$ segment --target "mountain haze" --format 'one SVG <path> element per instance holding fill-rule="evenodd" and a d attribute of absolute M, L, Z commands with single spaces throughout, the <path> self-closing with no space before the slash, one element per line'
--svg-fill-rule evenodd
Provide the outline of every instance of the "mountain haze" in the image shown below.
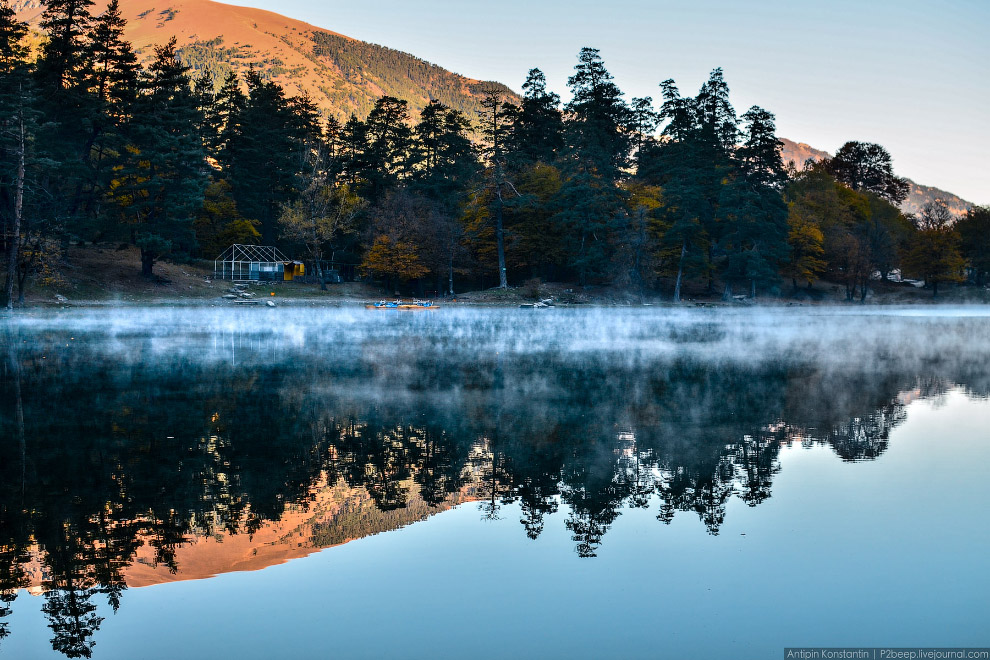
<path fill-rule="evenodd" d="M 120 0 L 121 13 L 128 23 L 125 35 L 143 60 L 150 59 L 154 46 L 176 36 L 180 58 L 194 69 L 194 78 L 204 71 L 213 75 L 218 84 L 228 72 L 242 73 L 253 67 L 265 78 L 279 83 L 289 96 L 308 94 L 318 106 L 342 122 L 353 113 L 363 120 L 381 95 L 390 95 L 407 101 L 414 114 L 434 98 L 465 113 L 470 120 L 475 120 L 484 88 L 493 84 L 513 98 L 515 94 L 505 85 L 467 78 L 405 53 L 352 38 L 268 11 L 219 3 L 208 0 Z M 20 18 L 36 26 L 43 8 L 39 0 L 24 0 L 13 4 Z M 99 14 L 106 3 L 98 1 L 92 13 Z"/>

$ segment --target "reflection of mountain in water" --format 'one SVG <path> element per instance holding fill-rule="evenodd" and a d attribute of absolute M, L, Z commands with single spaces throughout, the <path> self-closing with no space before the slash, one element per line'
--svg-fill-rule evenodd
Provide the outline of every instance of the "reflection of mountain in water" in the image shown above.
<path fill-rule="evenodd" d="M 208 578 L 225 572 L 257 570 L 309 555 L 316 551 L 370 535 L 397 529 L 449 508 L 466 499 L 455 494 L 436 506 L 427 505 L 418 494 L 418 485 L 409 483 L 410 497 L 406 507 L 392 511 L 381 511 L 367 494 L 339 484 L 331 487 L 321 483 L 316 486 L 309 505 L 289 504 L 279 519 L 265 522 L 252 534 L 228 534 L 206 535 L 194 529 L 190 531 L 188 541 L 176 549 L 174 563 L 177 568 L 174 572 L 156 563 L 154 549 L 147 544 L 139 548 L 132 563 L 125 568 L 123 577 L 129 587 L 140 587 L 170 581 Z"/>
<path fill-rule="evenodd" d="M 666 327 L 625 327 L 620 348 L 571 350 L 557 337 L 537 350 L 467 350 L 448 342 L 449 329 L 388 327 L 336 345 L 308 337 L 290 342 L 283 333 L 206 332 L 186 338 L 178 351 L 161 335 L 56 330 L 9 331 L 2 395 L 5 442 L 0 446 L 0 639 L 8 633 L 5 621 L 19 587 L 43 594 L 54 647 L 69 657 L 89 656 L 102 619 L 97 613 L 97 595 L 116 610 L 127 587 L 260 568 L 354 539 L 401 527 L 464 501 L 477 500 L 484 516 L 497 517 L 508 502 L 521 505 L 523 534 L 539 537 L 547 516 L 562 506 L 579 555 L 595 556 L 610 526 L 626 507 L 651 508 L 663 524 L 681 512 L 698 516 L 710 534 L 718 534 L 732 496 L 754 506 L 770 497 L 780 449 L 788 443 L 828 444 L 842 460 L 871 460 L 884 454 L 891 429 L 903 420 L 905 399 L 937 395 L 959 382 L 984 395 L 983 354 L 950 352 L 945 344 L 975 331 L 969 320 L 915 326 L 917 342 L 894 342 L 853 329 L 847 337 L 803 356 L 801 331 L 776 341 L 752 332 L 740 337 L 716 322 L 689 320 Z M 659 337 L 677 351 L 643 346 Z M 829 358 L 836 346 L 846 346 L 845 357 Z"/>

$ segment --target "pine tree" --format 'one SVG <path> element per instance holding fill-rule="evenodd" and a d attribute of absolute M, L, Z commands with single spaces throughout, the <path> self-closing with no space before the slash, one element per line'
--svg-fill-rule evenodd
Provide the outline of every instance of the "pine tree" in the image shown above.
<path fill-rule="evenodd" d="M 560 96 L 547 90 L 545 76 L 540 69 L 535 68 L 530 70 L 522 87 L 523 95 L 519 106 L 506 106 L 511 114 L 509 118 L 511 123 L 506 142 L 506 151 L 511 167 L 517 170 L 536 163 L 553 164 L 563 148 L 563 118 L 560 108 Z"/>
<path fill-rule="evenodd" d="M 122 39 L 126 23 L 120 14 L 119 0 L 111 0 L 104 13 L 95 19 L 93 27 L 88 36 L 89 54 L 92 64 L 89 87 L 105 105 L 105 111 L 112 117 L 119 120 L 126 115 L 136 96 L 138 73 L 140 68 L 130 43 Z"/>
<path fill-rule="evenodd" d="M 365 167 L 363 155 L 367 147 L 367 140 L 365 124 L 352 114 L 340 130 L 340 157 L 343 181 L 356 186 Z"/>
<path fill-rule="evenodd" d="M 659 127 L 662 120 L 661 114 L 653 109 L 653 99 L 649 97 L 632 99 L 630 110 L 630 128 L 632 132 L 637 171 L 641 168 L 644 158 L 648 157 L 650 148 L 655 145 L 655 134 Z"/>
<path fill-rule="evenodd" d="M 715 265 L 724 251 L 724 224 L 719 221 L 719 206 L 724 194 L 723 185 L 733 168 L 732 160 L 738 138 L 737 119 L 729 98 L 729 90 L 720 69 L 715 69 L 694 98 L 682 97 L 673 80 L 664 81 L 661 86 L 665 98 L 659 115 L 667 122 L 663 132 L 666 139 L 655 145 L 647 145 L 646 153 L 639 159 L 638 176 L 646 183 L 663 186 L 664 213 L 670 226 L 663 239 L 666 248 L 679 250 L 678 264 L 673 297 L 675 302 L 680 300 L 683 280 L 690 273 L 706 275 L 711 290 Z"/>
<path fill-rule="evenodd" d="M 217 111 L 217 98 L 215 81 L 211 73 L 204 70 L 194 83 L 193 88 L 196 99 L 201 121 L 196 128 L 208 156 L 216 160 L 216 156 L 213 145 L 217 142 L 223 126 Z"/>
<path fill-rule="evenodd" d="M 722 156 L 728 157 L 735 148 L 739 138 L 738 120 L 729 98 L 729 88 L 724 78 L 722 68 L 716 68 L 711 73 L 708 80 L 701 88 L 695 102 L 702 140 L 709 143 L 711 148 L 720 151 Z"/>
<path fill-rule="evenodd" d="M 967 212 L 965 216 L 957 221 L 956 227 L 960 237 L 960 247 L 963 255 L 967 259 L 977 285 L 982 286 L 986 283 L 988 274 L 990 274 L 990 206 L 975 206 Z"/>
<path fill-rule="evenodd" d="M 565 265 L 563 226 L 554 220 L 562 184 L 562 175 L 557 167 L 539 161 L 514 173 L 518 195 L 507 210 L 507 224 L 511 239 L 506 246 L 508 266 L 512 268 L 529 270 L 530 276 L 551 280 L 558 276 L 561 267 Z"/>
<path fill-rule="evenodd" d="M 86 42 L 93 20 L 90 9 L 94 4 L 93 0 L 46 0 L 39 26 L 46 32 L 47 40 L 43 46 L 38 68 L 38 74 L 45 87 L 55 91 L 69 89 L 79 86 L 86 79 L 90 62 L 90 53 Z"/>
<path fill-rule="evenodd" d="M 63 218 L 69 232 L 85 235 L 95 214 L 98 182 L 92 166 L 93 147 L 101 129 L 103 114 L 101 104 L 88 88 L 93 76 L 92 50 L 89 40 L 93 25 L 92 0 L 49 0 L 41 16 L 40 25 L 46 38 L 35 70 L 38 92 L 46 122 L 54 126 L 55 130 L 48 132 L 40 148 L 59 162 L 61 166 L 51 172 L 49 194 L 53 202 L 49 210 L 52 216 Z"/>
<path fill-rule="evenodd" d="M 45 122 L 37 89 L 28 61 L 29 52 L 23 42 L 28 30 L 27 25 L 16 20 L 13 9 L 5 2 L 0 5 L 0 119 L 0 179 L 0 212 L 6 267 L 2 302 L 10 310 L 14 301 L 13 285 L 18 284 L 18 300 L 23 303 L 25 278 L 30 271 L 30 262 L 37 253 L 24 245 L 42 242 L 48 246 L 48 226 L 37 217 L 39 202 L 47 197 L 39 184 L 58 164 L 45 154 L 39 143 L 46 143 L 54 128 Z"/>
<path fill-rule="evenodd" d="M 461 202 L 468 186 L 478 172 L 477 155 L 468 135 L 470 125 L 463 114 L 436 101 L 431 101 L 421 112 L 420 121 L 414 129 L 414 140 L 411 151 L 412 180 L 415 188 L 451 211 Z"/>
<path fill-rule="evenodd" d="M 465 201 L 469 186 L 475 182 L 480 170 L 477 151 L 468 136 L 470 124 L 462 113 L 437 101 L 431 101 L 421 113 L 419 122 L 413 130 L 415 139 L 413 143 L 411 161 L 413 167 L 411 189 L 432 202 L 432 207 L 425 215 L 425 220 L 422 224 L 426 247 L 423 251 L 426 263 L 437 277 L 437 291 L 445 290 L 452 295 L 454 290 L 454 263 L 463 251 L 460 241 L 463 231 L 459 222 L 460 208 Z"/>
<path fill-rule="evenodd" d="M 750 296 L 755 297 L 758 284 L 769 283 L 776 279 L 780 264 L 786 260 L 789 250 L 788 243 L 787 208 L 779 191 L 786 178 L 781 157 L 782 143 L 776 138 L 774 115 L 755 106 L 742 116 L 746 126 L 744 143 L 734 154 L 735 170 L 725 189 L 719 211 L 725 239 L 724 249 L 728 254 L 724 272 L 726 280 L 726 298 L 730 295 L 729 281 L 747 281 L 750 286 Z"/>
<path fill-rule="evenodd" d="M 23 39 L 28 33 L 28 25 L 17 20 L 14 10 L 10 7 L 9 0 L 3 0 L 0 4 L 0 74 L 6 76 L 25 66 L 28 54 L 28 49 Z"/>
<path fill-rule="evenodd" d="M 137 101 L 133 120 L 129 126 L 125 160 L 121 165 L 111 193 L 119 211 L 122 223 L 128 228 L 135 243 L 141 250 L 142 274 L 151 278 L 155 262 L 164 258 L 179 260 L 187 257 L 195 248 L 194 219 L 202 206 L 204 190 L 208 179 L 205 169 L 205 153 L 199 136 L 191 129 L 201 121 L 197 101 L 187 77 L 188 68 L 182 65 L 176 57 L 176 42 L 173 37 L 166 45 L 155 48 L 155 59 L 141 83 L 142 92 Z"/>
<path fill-rule="evenodd" d="M 201 103 L 204 119 L 204 130 L 208 153 L 226 169 L 229 169 L 232 157 L 229 152 L 232 140 L 241 132 L 240 124 L 247 102 L 247 98 L 241 89 L 239 79 L 235 73 L 228 73 L 218 89 L 212 96 L 206 96 Z"/>
<path fill-rule="evenodd" d="M 299 134 L 291 108 L 280 85 L 262 80 L 257 71 L 251 69 L 246 76 L 248 95 L 241 110 L 236 109 L 237 95 L 232 91 L 220 100 L 226 107 L 229 138 L 221 163 L 233 191 L 233 195 L 239 209 L 246 217 L 259 221 L 263 244 L 273 245 L 279 233 L 278 220 L 283 205 L 295 200 L 297 192 L 295 174 L 301 170 Z M 221 94 L 227 94 L 222 87 Z"/>
<path fill-rule="evenodd" d="M 623 169 L 627 166 L 631 143 L 631 137 L 627 129 L 631 118 L 629 109 L 622 99 L 623 94 L 612 81 L 612 76 L 606 69 L 598 50 L 585 47 L 580 51 L 575 72 L 567 81 L 573 97 L 566 107 L 568 118 L 566 133 L 568 159 L 572 161 L 583 161 L 582 168 L 592 171 L 604 181 L 615 182 L 623 178 Z"/>
<path fill-rule="evenodd" d="M 713 164 L 707 162 L 700 136 L 700 118 L 695 99 L 682 96 L 673 80 L 666 80 L 661 84 L 664 100 L 660 113 L 661 119 L 667 122 L 663 132 L 665 139 L 659 143 L 645 145 L 645 153 L 639 157 L 638 178 L 647 184 L 662 186 L 664 202 L 662 213 L 668 226 L 662 237 L 663 247 L 676 253 L 677 268 L 673 297 L 674 302 L 680 302 L 683 278 L 687 272 L 700 271 L 704 264 L 704 257 L 707 246 L 704 221 L 711 212 L 707 191 Z"/>
<path fill-rule="evenodd" d="M 485 163 L 485 196 L 488 201 L 489 212 L 494 224 L 498 274 L 500 288 L 506 289 L 508 285 L 505 251 L 505 224 L 504 211 L 507 198 L 517 194 L 512 183 L 507 176 L 507 163 L 505 150 L 509 127 L 509 117 L 501 90 L 493 86 L 487 89 L 481 103 L 483 111 L 479 112 L 485 141 L 483 152 L 483 159 Z"/>
<path fill-rule="evenodd" d="M 98 235 L 101 229 L 98 225 L 101 206 L 111 175 L 109 168 L 115 155 L 123 148 L 122 135 L 124 124 L 130 120 L 138 90 L 139 65 L 129 42 L 123 39 L 125 21 L 121 16 L 118 0 L 111 0 L 104 13 L 93 20 L 86 45 L 89 64 L 80 91 L 85 90 L 84 100 L 77 111 L 75 120 L 79 121 L 82 157 L 78 173 L 80 179 L 74 205 L 78 213 L 76 232 L 88 236 Z"/>
<path fill-rule="evenodd" d="M 406 101 L 383 95 L 376 103 L 363 126 L 364 149 L 360 157 L 360 178 L 364 180 L 365 197 L 374 203 L 383 199 L 386 193 L 398 185 L 407 175 L 409 168 L 409 156 L 412 143 L 412 131 L 408 124 L 408 105 Z"/>
<path fill-rule="evenodd" d="M 26 62 L 27 50 L 22 41 L 27 32 L 27 25 L 18 21 L 8 3 L 4 2 L 0 7 L 0 116 L 7 118 L 0 127 L 0 162 L 4 167 L 2 181 L 13 181 L 12 190 L 4 192 L 3 198 L 12 202 L 10 210 L 3 208 L 7 268 L 4 293 L 4 304 L 9 311 L 13 306 L 13 288 L 16 277 L 22 239 L 22 225 L 30 124 L 29 80 L 26 75 Z"/>
<path fill-rule="evenodd" d="M 628 129 L 630 113 L 622 98 L 622 93 L 612 81 L 612 76 L 606 69 L 597 49 L 583 48 L 579 54 L 579 62 L 568 82 L 573 97 L 566 107 L 565 144 L 562 164 L 565 180 L 560 193 L 560 210 L 556 219 L 564 225 L 568 253 L 582 283 L 608 277 L 613 253 L 612 235 L 625 221 L 625 192 L 618 184 L 624 179 L 631 146 L 631 137 Z"/>

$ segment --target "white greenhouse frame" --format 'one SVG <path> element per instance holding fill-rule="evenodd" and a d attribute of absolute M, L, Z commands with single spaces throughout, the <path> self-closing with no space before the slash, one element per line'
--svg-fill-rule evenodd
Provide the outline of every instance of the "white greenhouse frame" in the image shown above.
<path fill-rule="evenodd" d="M 283 281 L 284 264 L 291 261 L 274 246 L 265 246 L 234 244 L 215 259 L 214 279 L 220 279 L 238 281 L 258 281 L 263 279 L 267 281 Z"/>

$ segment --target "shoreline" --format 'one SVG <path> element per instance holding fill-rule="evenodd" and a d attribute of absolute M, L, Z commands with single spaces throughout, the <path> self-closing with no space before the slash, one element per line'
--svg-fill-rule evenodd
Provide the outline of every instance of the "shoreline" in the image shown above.
<path fill-rule="evenodd" d="M 38 288 L 29 283 L 24 304 L 14 306 L 15 315 L 19 310 L 68 308 L 201 307 L 240 306 L 222 296 L 249 292 L 262 304 L 270 299 L 279 307 L 349 307 L 369 304 L 385 299 L 417 297 L 436 301 L 439 307 L 518 307 L 552 299 L 556 307 L 633 308 L 637 307 L 686 308 L 812 307 L 990 305 L 990 288 L 971 285 L 954 285 L 941 290 L 938 298 L 933 297 L 932 291 L 904 282 L 874 281 L 865 300 L 846 300 L 844 284 L 818 279 L 810 287 L 793 288 L 789 281 L 763 291 L 757 298 L 723 300 L 721 294 L 711 295 L 704 282 L 686 282 L 681 303 L 673 302 L 665 280 L 661 291 L 644 291 L 614 284 L 583 286 L 573 283 L 547 282 L 533 278 L 506 289 L 491 288 L 463 291 L 454 296 L 430 296 L 424 291 L 402 295 L 384 292 L 380 285 L 366 282 L 331 283 L 324 292 L 312 281 L 256 282 L 236 286 L 233 281 L 213 279 L 213 272 L 207 263 L 159 263 L 155 280 L 140 276 L 137 251 L 132 248 L 121 250 L 97 246 L 71 246 L 60 281 Z"/>
<path fill-rule="evenodd" d="M 678 303 L 660 300 L 641 302 L 616 301 L 562 302 L 533 308 L 533 302 L 479 300 L 451 300 L 435 299 L 433 310 L 451 309 L 492 308 L 543 310 L 566 309 L 726 309 L 741 310 L 746 309 L 789 308 L 844 309 L 870 307 L 990 307 L 990 295 L 986 300 L 930 299 L 874 299 L 859 301 L 761 299 L 731 302 L 710 300 L 686 300 Z M 237 303 L 221 297 L 213 298 L 180 297 L 137 300 L 108 299 L 56 300 L 31 300 L 21 305 L 16 305 L 12 311 L 0 310 L 1 316 L 16 316 L 20 312 L 65 309 L 117 309 L 154 307 L 163 308 L 253 308 L 277 309 L 282 308 L 332 308 L 365 309 L 376 300 L 358 300 L 348 297 L 282 297 L 257 298 L 257 304 Z M 421 311 L 417 310 L 390 310 L 395 311 Z M 266 305 L 270 300 L 275 305 Z"/>

